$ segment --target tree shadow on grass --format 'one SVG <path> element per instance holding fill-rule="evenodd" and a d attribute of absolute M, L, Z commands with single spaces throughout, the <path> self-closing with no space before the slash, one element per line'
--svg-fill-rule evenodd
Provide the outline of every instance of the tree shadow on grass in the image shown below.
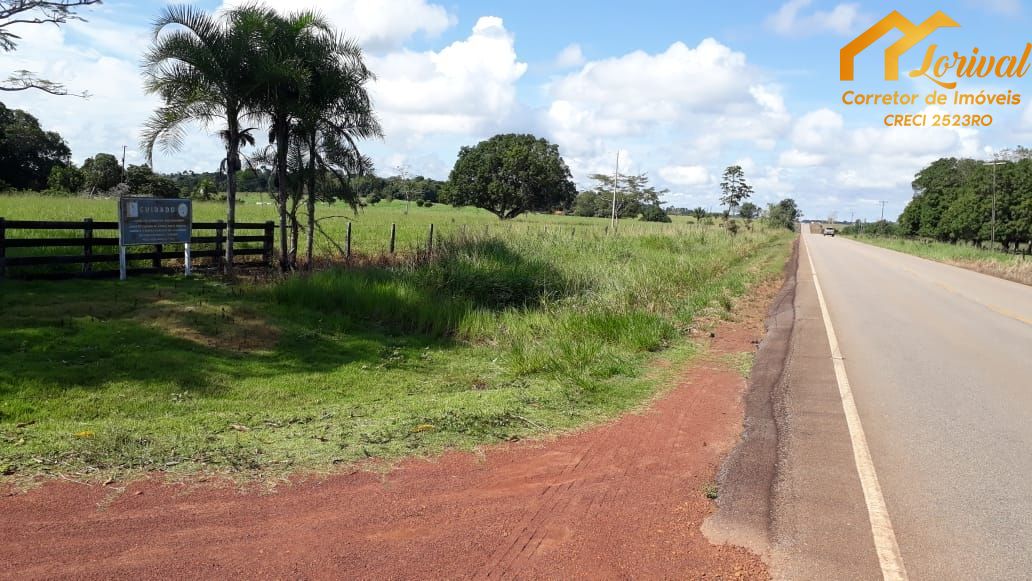
<path fill-rule="evenodd" d="M 348 335 L 342 340 L 317 329 L 304 328 L 305 321 L 278 326 L 275 320 L 256 330 L 257 315 L 242 320 L 235 309 L 245 300 L 224 294 L 201 293 L 193 286 L 155 298 L 152 289 L 137 283 L 132 292 L 109 293 L 114 283 L 90 282 L 101 287 L 86 288 L 80 283 L 28 283 L 4 282 L 6 305 L 0 316 L 0 397 L 43 397 L 76 388 L 94 389 L 125 383 L 138 384 L 142 391 L 190 392 L 217 397 L 234 380 L 326 371 L 355 362 L 379 362 L 388 341 L 375 333 Z M 198 317 L 195 305 L 213 306 L 220 314 Z M 245 334 L 265 336 L 254 339 L 236 334 L 242 324 Z M 263 307 L 249 302 L 246 308 Z"/>
<path fill-rule="evenodd" d="M 271 292 L 273 302 L 283 308 L 302 312 L 314 317 L 327 317 L 346 327 L 357 329 L 373 329 L 389 335 L 407 335 L 444 340 L 454 337 L 465 319 L 474 311 L 496 312 L 508 309 L 534 309 L 546 302 L 583 290 L 546 261 L 526 258 L 499 239 L 464 239 L 443 244 L 432 262 L 420 265 L 353 270 L 337 269 L 318 273 L 312 276 L 292 279 L 276 286 Z"/>
<path fill-rule="evenodd" d="M 5 305 L 0 314 L 0 397 L 37 398 L 74 389 L 99 389 L 136 383 L 145 392 L 188 392 L 217 398 L 239 381 L 257 379 L 289 383 L 287 375 L 331 372 L 349 364 L 401 367 L 418 365 L 410 355 L 427 348 L 442 349 L 461 345 L 454 339 L 465 318 L 475 311 L 532 308 L 573 289 L 556 269 L 543 261 L 528 260 L 496 238 L 445 244 L 434 261 L 415 266 L 324 271 L 308 277 L 297 277 L 266 287 L 242 289 L 211 281 L 158 278 L 132 280 L 128 282 L 72 281 L 45 283 L 4 282 Z"/>

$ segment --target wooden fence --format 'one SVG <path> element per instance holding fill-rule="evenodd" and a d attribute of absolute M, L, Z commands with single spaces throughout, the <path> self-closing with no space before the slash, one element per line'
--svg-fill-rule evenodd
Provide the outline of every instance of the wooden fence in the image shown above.
<path fill-rule="evenodd" d="M 0 217 L 0 280 L 6 277 L 47 278 L 91 277 L 118 276 L 118 222 L 96 222 L 91 219 L 80 221 L 38 221 L 6 220 Z M 261 256 L 261 264 L 267 267 L 272 264 L 274 248 L 274 222 L 261 223 L 236 223 L 234 235 L 234 256 L 239 257 Z M 196 222 L 191 226 L 195 235 L 191 237 L 191 254 L 194 259 L 205 259 L 214 269 L 223 266 L 228 225 L 223 221 L 213 222 Z M 130 247 L 126 257 L 130 265 L 127 273 L 138 274 L 172 272 L 174 268 L 165 265 L 162 261 L 183 259 L 183 251 L 168 251 L 161 245 Z M 50 236 L 25 237 L 21 231 L 54 234 Z M 55 271 L 41 271 L 41 267 L 62 267 Z M 140 262 L 148 262 L 146 267 L 131 265 Z M 55 249 L 68 249 L 60 254 L 53 254 Z M 11 233 L 20 233 L 20 237 L 12 237 Z M 110 265 L 114 268 L 94 268 Z M 80 265 L 78 269 L 69 267 Z M 30 249 L 25 251 L 11 249 Z"/>

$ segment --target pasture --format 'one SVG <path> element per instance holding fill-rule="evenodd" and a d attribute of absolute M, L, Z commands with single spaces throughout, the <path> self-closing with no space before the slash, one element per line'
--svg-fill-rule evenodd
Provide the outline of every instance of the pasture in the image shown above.
<path fill-rule="evenodd" d="M 321 231 L 316 234 L 316 255 L 325 257 L 337 254 L 344 239 L 347 223 L 352 222 L 353 251 L 370 257 L 388 251 L 391 224 L 397 224 L 397 250 L 402 253 L 425 247 L 430 224 L 434 224 L 435 234 L 444 236 L 477 229 L 497 232 L 543 230 L 549 228 L 568 228 L 567 233 L 574 236 L 579 226 L 584 234 L 605 231 L 608 220 L 568 216 L 558 217 L 538 214 L 528 214 L 504 223 L 489 212 L 472 207 L 454 208 L 442 203 L 426 208 L 397 200 L 366 206 L 356 214 L 344 203 L 328 204 L 320 201 L 316 209 Z M 28 195 L 0 195 L 0 216 L 10 220 L 81 220 L 88 217 L 97 220 L 113 221 L 117 219 L 117 206 L 113 199 Z M 249 193 L 240 195 L 242 202 L 237 207 L 237 221 L 242 222 L 279 222 L 276 207 L 266 194 Z M 685 227 L 695 219 L 675 216 L 673 224 L 643 223 L 633 220 L 622 221 L 620 226 L 626 234 L 673 232 L 677 226 Z M 206 202 L 194 201 L 194 221 L 225 220 L 226 202 Z"/>
<path fill-rule="evenodd" d="M 0 282 L 0 470 L 8 479 L 25 480 L 44 475 L 96 480 L 151 471 L 234 474 L 247 478 L 333 470 L 335 465 L 439 452 L 554 433 L 606 420 L 653 397 L 698 349 L 691 330 L 719 317 L 731 317 L 735 299 L 756 283 L 776 278 L 789 252 L 792 233 L 755 226 L 733 238 L 721 229 L 679 221 L 669 225 L 622 221 L 618 235 L 607 234 L 608 220 L 532 214 L 504 224 L 485 211 L 439 205 L 427 209 L 396 202 L 369 207 L 355 216 L 345 207 L 319 206 L 321 221 L 328 235 L 340 241 L 347 220 L 352 220 L 355 251 L 372 255 L 385 251 L 391 223 L 397 223 L 400 259 L 267 281 L 229 281 L 212 277 L 140 277 L 126 281 Z M 113 219 L 114 201 L 16 196 L 0 198 L 0 215 L 10 219 Z M 240 221 L 273 220 L 275 208 L 250 195 L 238 211 Z M 431 222 L 439 234 L 433 261 L 406 260 L 404 255 L 423 244 Z M 197 203 L 195 220 L 215 220 L 224 213 L 222 204 Z M 331 259 L 336 247 L 321 240 L 319 254 Z"/>

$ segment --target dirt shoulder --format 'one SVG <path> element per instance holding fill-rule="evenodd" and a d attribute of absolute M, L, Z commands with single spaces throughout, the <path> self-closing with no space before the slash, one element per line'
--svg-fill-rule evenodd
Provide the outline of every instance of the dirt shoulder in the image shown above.
<path fill-rule="evenodd" d="M 795 306 L 800 248 L 797 239 L 790 259 L 784 269 L 784 282 L 770 306 L 765 322 L 766 332 L 758 348 L 745 399 L 745 416 L 742 437 L 721 467 L 718 480 L 721 492 L 716 513 L 706 521 L 703 530 L 710 540 L 717 543 L 734 543 L 748 548 L 755 553 L 769 557 L 771 544 L 770 522 L 779 451 L 779 418 L 783 416 L 783 403 L 777 394 L 784 389 L 785 371 L 791 350 L 796 315 Z"/>
<path fill-rule="evenodd" d="M 546 441 L 526 442 L 487 448 L 480 454 L 450 453 L 432 461 L 415 459 L 402 462 L 387 474 L 359 472 L 294 483 L 269 494 L 242 493 L 239 489 L 139 481 L 122 489 L 55 482 L 28 493 L 0 498 L 0 558 L 6 575 L 26 579 L 65 576 L 80 578 L 202 577 L 207 578 L 456 578 L 512 576 L 526 578 L 767 578 L 767 570 L 760 558 L 738 547 L 711 544 L 699 529 L 714 507 L 706 495 L 725 454 L 740 440 L 746 383 L 736 366 L 764 335 L 764 318 L 780 284 L 759 288 L 740 304 L 736 321 L 719 323 L 706 352 L 679 376 L 676 387 L 641 412 L 630 413 L 608 425 Z"/>

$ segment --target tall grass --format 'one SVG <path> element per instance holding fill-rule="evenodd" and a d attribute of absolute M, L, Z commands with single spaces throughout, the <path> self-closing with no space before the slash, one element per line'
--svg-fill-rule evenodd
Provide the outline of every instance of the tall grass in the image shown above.
<path fill-rule="evenodd" d="M 480 211 L 442 207 L 405 209 L 381 204 L 362 213 L 357 220 L 378 233 L 396 221 L 415 249 L 426 242 L 424 226 L 434 222 L 440 235 L 432 256 L 412 251 L 394 259 L 268 282 L 233 285 L 211 278 L 140 277 L 127 281 L 3 282 L 0 315 L 0 474 L 27 475 L 66 473 L 90 475 L 155 470 L 261 473 L 324 469 L 343 462 L 431 453 L 571 428 L 613 416 L 649 398 L 662 385 L 651 364 L 659 357 L 682 362 L 694 349 L 687 332 L 703 318 L 729 317 L 734 298 L 758 280 L 776 276 L 788 255 L 790 233 L 759 228 L 731 238 L 723 230 L 679 222 L 669 225 L 624 222 L 615 236 L 604 220 L 533 215 L 506 224 Z M 74 200 L 74 207 L 41 208 L 51 200 L 0 198 L 0 215 L 20 219 L 107 219 L 105 201 Z M 243 205 L 241 220 L 259 220 L 270 207 Z M 198 221 L 216 218 L 221 206 L 198 204 Z"/>
<path fill-rule="evenodd" d="M 515 374 L 550 373 L 577 379 L 631 375 L 642 355 L 664 349 L 679 338 L 702 309 L 726 306 L 722 299 L 741 293 L 755 275 L 741 266 L 782 238 L 771 232 L 748 233 L 733 239 L 718 230 L 700 230 L 691 235 L 569 236 L 560 233 L 503 239 L 492 235 L 459 235 L 443 241 L 433 261 L 354 271 L 333 270 L 287 281 L 271 290 L 274 300 L 281 305 L 317 312 L 322 319 L 342 326 L 358 323 L 377 325 L 389 334 L 417 333 L 495 347 Z"/>

